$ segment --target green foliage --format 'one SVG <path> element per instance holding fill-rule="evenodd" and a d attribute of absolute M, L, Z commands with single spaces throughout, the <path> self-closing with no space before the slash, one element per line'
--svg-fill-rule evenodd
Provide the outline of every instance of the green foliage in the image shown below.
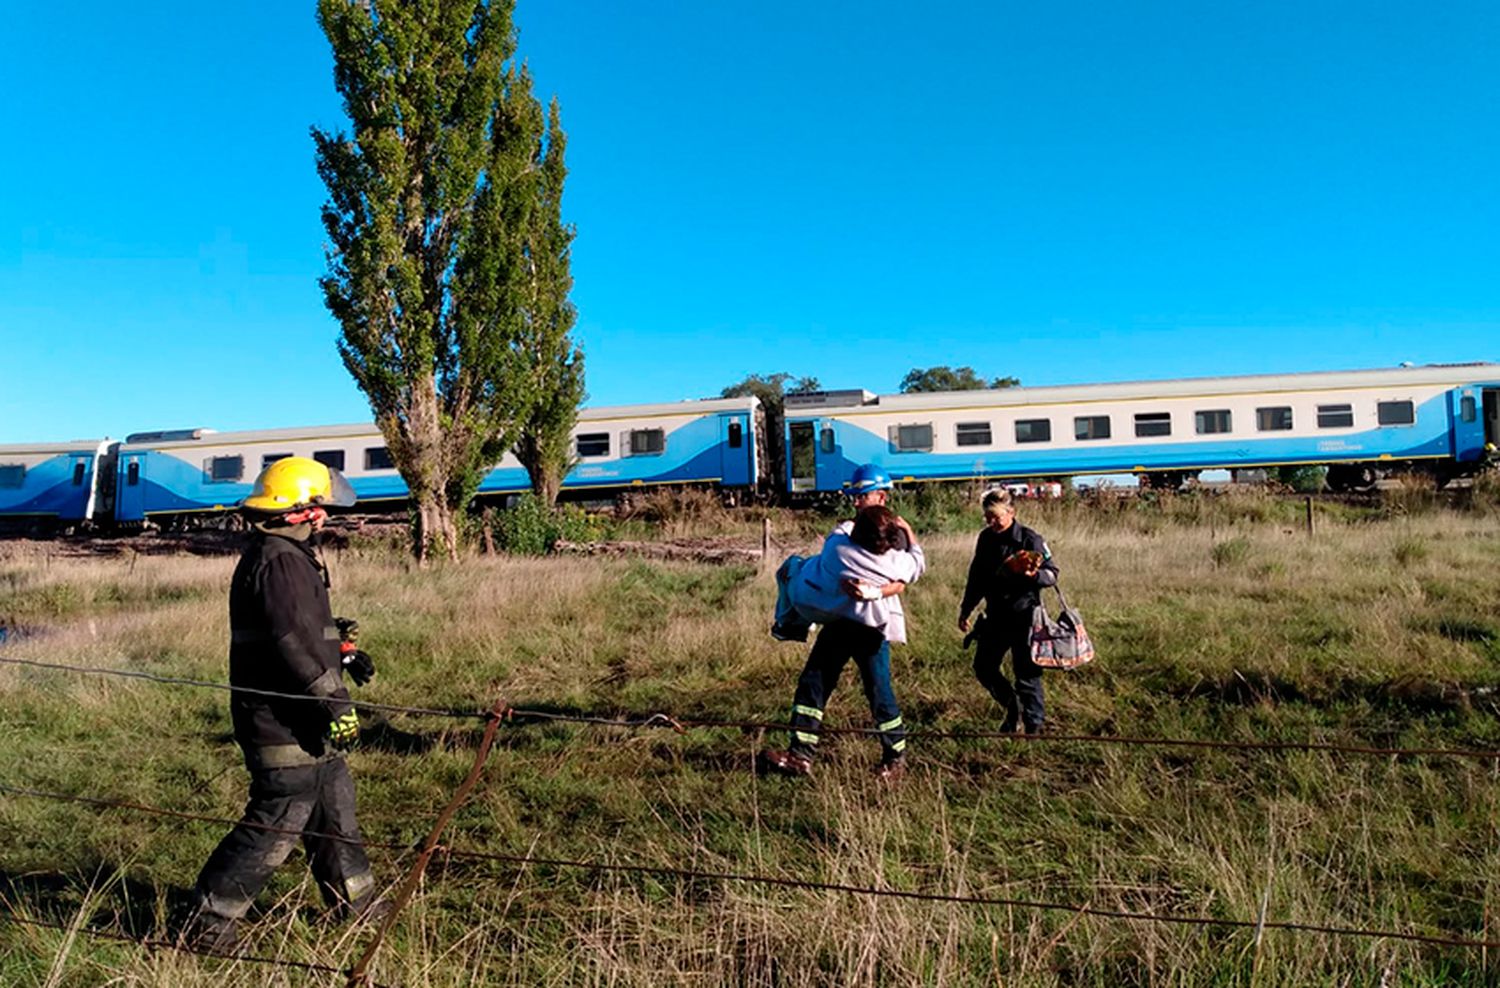
<path fill-rule="evenodd" d="M 532 494 L 521 495 L 514 505 L 496 516 L 495 531 L 497 548 L 514 555 L 546 555 L 558 540 L 580 542 L 594 541 L 602 537 L 603 526 L 578 507 L 571 505 L 554 506 L 547 504 Z"/>
<path fill-rule="evenodd" d="M 1328 467 L 1319 465 L 1301 465 L 1276 467 L 1270 472 L 1273 479 L 1299 493 L 1318 493 L 1324 490 Z"/>
<path fill-rule="evenodd" d="M 558 215 L 563 177 L 562 136 L 556 103 L 544 117 L 525 65 L 516 65 L 511 3 L 500 0 L 461 4 L 408 3 L 397 0 L 319 0 L 317 17 L 334 51 L 335 81 L 351 126 L 350 134 L 313 129 L 319 173 L 330 193 L 322 215 L 328 238 L 328 273 L 320 280 L 326 305 L 340 324 L 339 354 L 367 399 L 418 510 L 414 550 L 423 559 L 434 542 L 456 555 L 456 516 L 472 496 L 483 473 L 514 442 L 540 398 L 561 406 L 581 389 L 581 361 L 565 341 L 572 323 L 567 256 L 572 233 Z M 543 412 L 541 430 L 561 416 L 560 406 Z"/>
<path fill-rule="evenodd" d="M 925 369 L 913 368 L 903 378 L 900 385 L 900 393 L 911 393 L 1009 388 L 1019 386 L 1020 380 L 1014 377 L 998 377 L 988 380 L 981 378 L 972 367 L 964 366 L 955 369 L 945 365 Z"/>
<path fill-rule="evenodd" d="M 559 106 L 555 98 L 549 107 L 548 140 L 541 159 L 537 206 L 532 215 L 528 254 L 532 274 L 521 350 L 534 378 L 535 403 L 521 428 L 515 452 L 528 472 L 534 494 L 546 504 L 555 504 L 565 474 L 574 462 L 571 433 L 584 392 L 584 358 L 571 336 L 577 313 L 568 297 L 571 289 L 570 252 L 575 230 L 561 220 L 561 200 L 567 172 L 565 161 L 566 136 L 561 127 Z"/>

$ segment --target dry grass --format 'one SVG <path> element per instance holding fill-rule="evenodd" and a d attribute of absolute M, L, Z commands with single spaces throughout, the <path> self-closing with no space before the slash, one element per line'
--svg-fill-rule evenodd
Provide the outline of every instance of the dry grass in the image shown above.
<path fill-rule="evenodd" d="M 894 791 L 868 778 L 873 742 L 834 740 L 810 784 L 756 778 L 749 769 L 761 736 L 733 731 L 639 734 L 570 724 L 506 728 L 479 793 L 452 826 L 455 847 L 1153 912 L 1253 920 L 1266 900 L 1269 919 L 1483 936 L 1500 870 L 1492 767 L 1464 761 L 1354 759 L 1319 753 L 1277 755 L 916 739 L 914 772 Z M 1096 666 L 1048 681 L 1050 716 L 1066 731 L 1500 747 L 1494 703 L 1500 547 L 1493 517 L 1429 513 L 1376 523 L 1328 524 L 1315 538 L 1275 520 L 1197 526 L 1043 509 L 1034 512 L 1101 647 Z M 1478 953 L 1381 941 L 1199 930 L 1024 909 L 958 906 L 727 882 L 439 859 L 374 973 L 402 985 L 1419 985 L 1492 984 Z M 357 616 L 382 673 L 361 696 L 375 701 L 483 708 L 497 692 L 516 705 L 603 714 L 655 711 L 762 720 L 782 718 L 804 651 L 765 636 L 773 588 L 768 571 L 594 559 L 478 560 L 424 574 L 377 550 L 333 557 L 336 610 Z M 0 667 L 0 782 L 134 799 L 232 818 L 245 786 L 220 693 Z M 44 633 L 3 645 L 3 655 L 221 679 L 227 626 L 223 597 L 232 559 L 44 560 L 0 559 L 0 612 Z M 158 934 L 173 892 L 185 888 L 224 828 L 5 796 L 0 805 L 0 896 L 23 915 Z M 896 651 L 895 686 L 909 720 L 928 728 L 993 728 L 997 711 L 972 681 L 953 623 L 973 533 L 929 537 L 930 576 L 911 591 L 913 643 Z M 303 985 L 329 980 L 0 923 L 0 984 Z M 353 759 L 367 834 L 406 842 L 421 834 L 471 761 L 474 726 L 397 718 Z M 248 951 L 346 967 L 368 936 L 322 920 L 304 868 L 292 864 L 267 889 Z M 860 691 L 846 678 L 830 708 L 830 722 L 864 724 Z M 396 875 L 401 855 L 375 853 L 382 875 Z"/>

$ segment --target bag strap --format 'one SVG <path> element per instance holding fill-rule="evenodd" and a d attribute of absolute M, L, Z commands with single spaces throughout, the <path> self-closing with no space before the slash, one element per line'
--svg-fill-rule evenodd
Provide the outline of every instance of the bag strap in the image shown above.
<path fill-rule="evenodd" d="M 1051 589 L 1054 589 L 1059 599 L 1063 609 L 1068 609 L 1068 604 L 1065 595 L 1061 588 L 1060 583 L 1054 583 Z M 1044 590 L 1048 588 L 1043 588 Z"/>

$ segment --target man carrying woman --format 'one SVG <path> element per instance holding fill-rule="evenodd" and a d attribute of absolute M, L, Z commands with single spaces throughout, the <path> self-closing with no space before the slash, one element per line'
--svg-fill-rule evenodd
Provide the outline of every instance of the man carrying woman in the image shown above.
<path fill-rule="evenodd" d="M 821 555 L 805 560 L 786 587 L 791 603 L 803 620 L 822 625 L 796 688 L 793 705 L 791 740 L 788 750 L 768 750 L 762 755 L 765 766 L 770 770 L 788 776 L 810 776 L 825 704 L 846 664 L 852 660 L 858 669 L 882 747 L 882 758 L 875 771 L 878 777 L 892 781 L 904 772 L 905 728 L 890 682 L 890 643 L 906 641 L 905 615 L 898 594 L 925 571 L 925 556 L 908 523 L 880 503 L 861 508 L 849 530 L 840 524 L 825 540 Z"/>

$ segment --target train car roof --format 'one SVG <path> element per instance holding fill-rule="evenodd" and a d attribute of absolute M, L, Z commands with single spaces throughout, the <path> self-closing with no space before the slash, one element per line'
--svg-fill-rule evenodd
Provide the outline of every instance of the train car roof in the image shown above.
<path fill-rule="evenodd" d="M 225 432 L 202 429 L 163 430 L 130 435 L 121 450 L 177 448 L 323 439 L 349 439 L 379 437 L 379 431 L 373 422 Z M 760 401 L 752 396 L 738 398 L 689 400 L 657 404 L 606 406 L 579 409 L 578 424 L 675 415 L 752 410 Z"/>
<path fill-rule="evenodd" d="M 1383 369 L 1153 380 L 1110 383 L 880 395 L 864 402 L 852 401 L 846 406 L 897 411 L 946 408 L 955 405 L 991 405 L 995 406 L 1066 403 L 1115 399 L 1203 397 L 1226 395 L 1392 387 L 1439 384 L 1448 385 L 1500 382 L 1500 363 L 1476 362 L 1460 364 L 1441 364 Z"/>
<path fill-rule="evenodd" d="M 79 439 L 65 442 L 43 443 L 0 444 L 0 456 L 7 455 L 36 454 L 79 452 L 101 452 L 108 439 Z"/>

